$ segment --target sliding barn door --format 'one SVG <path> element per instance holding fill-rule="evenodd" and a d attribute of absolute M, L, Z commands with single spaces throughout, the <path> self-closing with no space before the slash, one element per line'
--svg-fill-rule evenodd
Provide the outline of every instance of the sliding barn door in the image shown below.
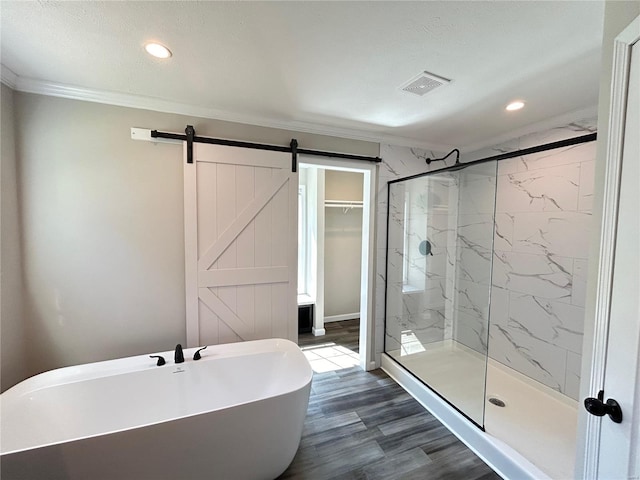
<path fill-rule="evenodd" d="M 291 172 L 291 153 L 286 153 L 207 144 L 194 143 L 193 164 L 186 163 L 186 143 L 184 169 L 187 344 L 191 346 L 232 342 L 266 338 L 286 338 L 297 342 L 297 174 Z"/>

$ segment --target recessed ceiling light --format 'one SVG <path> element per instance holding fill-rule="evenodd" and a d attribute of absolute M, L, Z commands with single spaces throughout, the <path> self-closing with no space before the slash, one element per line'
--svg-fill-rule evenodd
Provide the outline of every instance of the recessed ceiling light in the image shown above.
<path fill-rule="evenodd" d="M 519 110 L 523 108 L 525 104 L 521 101 L 513 101 L 504 108 L 508 111 L 514 111 Z"/>
<path fill-rule="evenodd" d="M 158 58 L 168 58 L 172 56 L 171 51 L 166 47 L 160 44 L 156 43 L 147 43 L 145 46 L 145 50 L 151 55 Z"/>

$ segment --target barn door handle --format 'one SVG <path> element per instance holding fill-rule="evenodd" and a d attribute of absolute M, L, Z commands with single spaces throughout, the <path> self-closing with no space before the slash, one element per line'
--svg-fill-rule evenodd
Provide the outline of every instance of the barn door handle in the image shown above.
<path fill-rule="evenodd" d="M 187 125 L 185 129 L 186 140 L 187 144 L 187 163 L 193 163 L 193 146 L 195 134 L 195 128 L 191 125 Z"/>
<path fill-rule="evenodd" d="M 292 139 L 290 143 L 290 145 L 292 156 L 292 171 L 293 173 L 297 172 L 298 160 L 297 162 L 298 144 L 297 139 Z"/>
<path fill-rule="evenodd" d="M 622 423 L 622 411 L 620 406 L 617 401 L 613 399 L 609 399 L 605 402 L 603 402 L 604 396 L 604 392 L 602 389 L 598 394 L 597 398 L 590 397 L 585 399 L 584 402 L 585 409 L 591 414 L 596 416 L 600 416 L 608 415 L 614 423 Z"/>

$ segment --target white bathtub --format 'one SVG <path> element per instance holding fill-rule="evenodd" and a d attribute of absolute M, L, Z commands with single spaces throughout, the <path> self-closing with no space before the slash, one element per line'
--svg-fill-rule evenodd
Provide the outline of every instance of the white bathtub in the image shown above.
<path fill-rule="evenodd" d="M 168 363 L 160 367 L 146 355 L 58 369 L 33 376 L 0 395 L 0 475 L 3 480 L 73 479 L 84 480 L 210 479 L 223 480 L 274 479 L 288 467 L 298 448 L 309 399 L 312 371 L 300 349 L 289 340 L 271 339 L 207 347 L 199 361 L 192 361 L 194 349 L 184 350 L 185 363 L 175 365 L 172 352 L 161 353 Z"/>

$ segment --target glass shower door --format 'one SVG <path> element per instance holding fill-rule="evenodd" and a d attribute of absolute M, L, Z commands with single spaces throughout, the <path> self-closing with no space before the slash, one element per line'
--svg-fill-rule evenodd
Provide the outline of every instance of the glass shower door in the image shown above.
<path fill-rule="evenodd" d="M 385 352 L 419 379 L 478 425 L 483 426 L 491 275 L 492 247 L 494 226 L 496 162 L 488 162 L 456 170 L 426 174 L 420 177 L 390 182 L 388 223 Z"/>

